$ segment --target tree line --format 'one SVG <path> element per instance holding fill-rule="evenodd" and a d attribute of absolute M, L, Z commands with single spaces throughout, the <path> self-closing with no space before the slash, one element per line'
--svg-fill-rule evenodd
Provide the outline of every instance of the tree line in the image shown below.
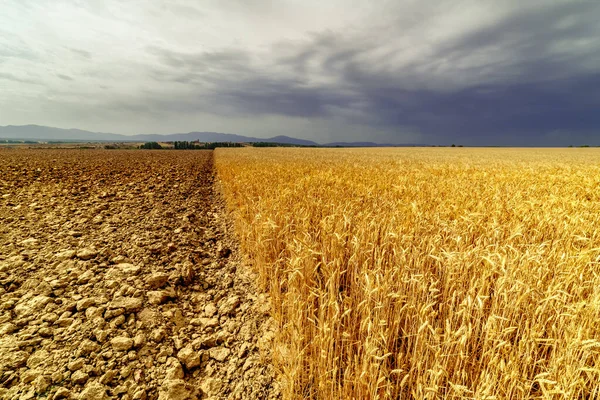
<path fill-rule="evenodd" d="M 214 149 L 218 147 L 243 147 L 242 143 L 224 142 L 213 142 L 203 143 L 184 141 L 173 141 L 173 149 L 178 150 L 199 150 Z M 139 146 L 140 149 L 162 149 L 165 148 L 157 142 L 147 142 Z"/>

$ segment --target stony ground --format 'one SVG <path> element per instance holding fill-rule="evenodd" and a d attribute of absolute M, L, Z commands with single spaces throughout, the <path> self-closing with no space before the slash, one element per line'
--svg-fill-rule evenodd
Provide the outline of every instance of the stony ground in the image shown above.
<path fill-rule="evenodd" d="M 253 274 L 242 264 L 230 235 L 221 200 L 213 188 L 212 151 L 0 150 L 0 399 L 203 399 L 259 399 L 280 397 L 269 356 L 272 334 L 267 297 L 256 293 Z"/>

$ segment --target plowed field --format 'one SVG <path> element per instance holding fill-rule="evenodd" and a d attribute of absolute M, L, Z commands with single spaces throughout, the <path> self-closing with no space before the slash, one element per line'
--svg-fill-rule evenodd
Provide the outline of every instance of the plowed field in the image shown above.
<path fill-rule="evenodd" d="M 213 190 L 212 151 L 181 152 L 74 150 L 0 150 L 0 399 L 110 399 L 277 398 L 268 356 L 271 334 L 267 298 L 256 295 L 255 277 L 240 263 L 235 243 L 229 236 L 219 197 Z"/>

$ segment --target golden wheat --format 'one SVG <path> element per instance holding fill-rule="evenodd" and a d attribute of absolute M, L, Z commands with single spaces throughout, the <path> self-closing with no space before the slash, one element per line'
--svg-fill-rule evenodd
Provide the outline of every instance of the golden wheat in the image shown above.
<path fill-rule="evenodd" d="M 286 398 L 372 398 L 467 399 L 600 398 L 600 151 L 593 149 L 446 149 L 218 149 L 216 156 L 217 171 L 245 253 L 259 271 L 263 287 L 271 293 L 274 319 L 279 323 L 276 351 Z"/>

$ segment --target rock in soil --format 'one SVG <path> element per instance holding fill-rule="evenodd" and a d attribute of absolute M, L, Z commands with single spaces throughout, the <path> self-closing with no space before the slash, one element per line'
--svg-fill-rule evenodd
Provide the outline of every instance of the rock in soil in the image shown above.
<path fill-rule="evenodd" d="M 163 151 L 0 149 L 0 318 L 0 399 L 9 399 L 185 399 L 276 399 L 280 396 L 273 366 L 269 362 L 273 323 L 265 309 L 265 295 L 256 293 L 255 276 L 242 262 L 214 180 L 211 151 Z"/>

